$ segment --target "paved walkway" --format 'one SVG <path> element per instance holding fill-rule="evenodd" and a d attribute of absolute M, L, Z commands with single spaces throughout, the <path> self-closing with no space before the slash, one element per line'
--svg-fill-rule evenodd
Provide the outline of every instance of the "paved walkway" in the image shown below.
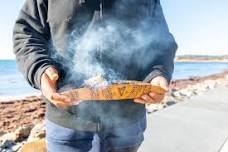
<path fill-rule="evenodd" d="M 212 90 L 200 96 L 197 96 L 188 101 L 174 105 L 170 107 L 155 113 L 148 115 L 148 126 L 147 130 L 145 134 L 145 141 L 142 146 L 139 152 L 220 152 L 223 145 L 226 145 L 225 142 L 228 138 L 228 87 L 221 87 Z"/>

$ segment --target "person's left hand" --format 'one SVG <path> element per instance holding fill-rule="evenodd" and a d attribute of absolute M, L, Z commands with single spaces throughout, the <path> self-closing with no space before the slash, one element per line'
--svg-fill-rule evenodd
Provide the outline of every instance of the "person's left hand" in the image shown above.
<path fill-rule="evenodd" d="M 145 94 L 140 97 L 141 98 L 134 99 L 134 102 L 138 103 L 145 104 L 160 103 L 164 97 L 165 95 L 165 93 L 161 94 L 159 94 L 155 92 L 151 91 L 149 94 Z M 158 77 L 153 78 L 150 83 L 153 85 L 160 86 L 162 88 L 167 92 L 169 89 L 168 81 L 166 80 L 167 79 L 161 76 L 156 76 Z"/>

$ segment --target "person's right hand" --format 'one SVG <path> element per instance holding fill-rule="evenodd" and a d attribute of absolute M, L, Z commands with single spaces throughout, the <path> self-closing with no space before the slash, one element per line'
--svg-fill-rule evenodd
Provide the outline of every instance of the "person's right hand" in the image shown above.
<path fill-rule="evenodd" d="M 41 90 L 44 96 L 55 105 L 59 107 L 66 107 L 72 105 L 73 103 L 69 97 L 62 95 L 61 94 L 56 92 L 56 83 L 59 78 L 59 75 L 57 71 L 54 67 L 50 67 L 45 70 L 46 71 L 42 74 L 41 79 Z"/>

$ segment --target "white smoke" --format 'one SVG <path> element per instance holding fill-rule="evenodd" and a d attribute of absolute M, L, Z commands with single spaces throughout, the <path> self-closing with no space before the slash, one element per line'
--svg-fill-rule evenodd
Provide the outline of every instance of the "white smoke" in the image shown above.
<path fill-rule="evenodd" d="M 148 52 L 148 48 L 152 43 L 157 41 L 159 36 L 158 33 L 151 31 L 152 27 L 146 22 L 142 22 L 135 28 L 129 28 L 126 24 L 118 22 L 114 20 L 110 20 L 105 22 L 105 24 L 100 27 L 92 28 L 88 30 L 85 34 L 80 37 L 75 37 L 75 42 L 76 46 L 74 50 L 75 50 L 74 61 L 74 70 L 81 74 L 82 74 L 89 78 L 99 75 L 112 75 L 111 77 L 118 79 L 118 75 L 122 75 L 117 73 L 112 69 L 106 69 L 102 66 L 102 62 L 98 62 L 96 58 L 102 58 L 102 54 L 106 54 L 110 59 L 118 59 L 122 63 L 118 66 L 124 66 L 125 64 L 129 64 L 129 62 L 134 62 L 140 67 L 142 67 L 152 60 L 153 56 Z M 136 60 L 138 59 L 143 59 L 145 60 Z"/>

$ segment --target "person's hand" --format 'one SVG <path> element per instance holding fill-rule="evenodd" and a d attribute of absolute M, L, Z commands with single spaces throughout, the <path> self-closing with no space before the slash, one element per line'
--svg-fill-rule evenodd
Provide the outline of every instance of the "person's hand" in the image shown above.
<path fill-rule="evenodd" d="M 161 94 L 159 94 L 155 92 L 151 91 L 149 94 L 145 94 L 140 97 L 141 98 L 134 99 L 134 102 L 138 103 L 145 104 L 160 103 L 165 96 L 165 93 Z M 169 86 L 167 81 L 166 78 L 162 77 L 163 76 L 158 76 L 154 78 L 153 78 L 150 83 L 153 85 L 160 86 L 162 88 L 167 92 L 169 90 Z"/>
<path fill-rule="evenodd" d="M 56 92 L 56 83 L 59 78 L 59 76 L 57 71 L 54 67 L 50 67 L 45 70 L 46 71 L 42 74 L 41 79 L 41 90 L 44 96 L 55 105 L 59 107 L 65 107 L 69 106 L 73 104 L 70 98 L 66 96 L 62 95 L 61 94 Z"/>

